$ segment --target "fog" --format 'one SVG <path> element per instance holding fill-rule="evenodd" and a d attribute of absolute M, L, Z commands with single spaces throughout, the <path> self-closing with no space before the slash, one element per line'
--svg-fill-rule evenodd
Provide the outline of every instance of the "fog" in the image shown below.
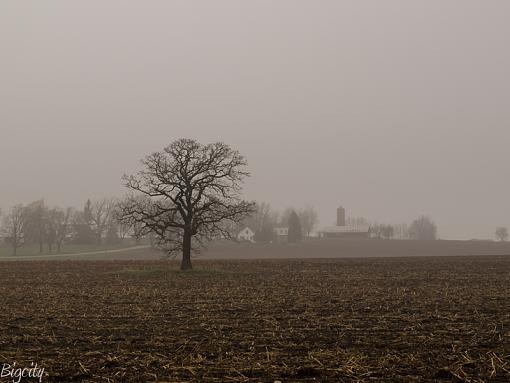
<path fill-rule="evenodd" d="M 510 1 L 481 1 L 395 1 L 157 1 L 4 1 L 0 2 L 0 206 L 4 209 L 15 203 L 44 198 L 50 204 L 81 206 L 86 199 L 124 194 L 120 176 L 137 170 L 139 158 L 185 136 L 204 142 L 225 141 L 248 158 L 251 177 L 245 188 L 246 198 L 269 202 L 275 209 L 310 204 L 319 211 L 321 226 L 335 223 L 337 206 L 345 206 L 347 214 L 384 222 L 408 222 L 422 214 L 429 214 L 438 225 L 440 238 L 492 238 L 496 226 L 510 226 L 510 128 L 510 50 Z"/>

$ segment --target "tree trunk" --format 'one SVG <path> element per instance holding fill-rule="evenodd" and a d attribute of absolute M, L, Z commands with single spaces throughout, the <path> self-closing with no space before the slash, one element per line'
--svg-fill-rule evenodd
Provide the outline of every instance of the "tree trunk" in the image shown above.
<path fill-rule="evenodd" d="M 181 266 L 181 270 L 188 270 L 192 269 L 191 258 L 191 241 L 192 237 L 190 232 L 186 229 L 183 236 L 183 249 Z"/>

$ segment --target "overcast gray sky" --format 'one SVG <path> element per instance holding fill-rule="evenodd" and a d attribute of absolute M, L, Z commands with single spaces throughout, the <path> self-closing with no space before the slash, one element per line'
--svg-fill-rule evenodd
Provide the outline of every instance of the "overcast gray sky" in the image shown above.
<path fill-rule="evenodd" d="M 122 194 L 121 174 L 138 170 L 138 159 L 180 137 L 192 137 L 204 142 L 224 141 L 247 155 L 252 176 L 245 189 L 247 198 L 270 202 L 276 208 L 311 204 L 319 210 L 322 226 L 334 223 L 336 206 L 343 205 L 349 214 L 383 222 L 408 222 L 420 214 L 428 214 L 438 223 L 441 238 L 492 238 L 496 225 L 510 226 L 510 1 L 433 0 L 313 1 L 283 0 L 219 1 L 105 1 L 31 1 L 3 0 L 0 5 L 0 207 L 45 197 L 49 204 L 81 205 L 85 199 Z"/>

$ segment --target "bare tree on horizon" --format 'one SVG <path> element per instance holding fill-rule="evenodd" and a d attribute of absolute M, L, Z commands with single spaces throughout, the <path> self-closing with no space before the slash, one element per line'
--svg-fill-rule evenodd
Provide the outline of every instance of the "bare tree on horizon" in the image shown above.
<path fill-rule="evenodd" d="M 96 239 L 96 243 L 98 246 L 101 245 L 102 238 L 107 228 L 111 218 L 114 212 L 114 208 L 116 203 L 114 199 L 110 198 L 103 198 L 105 199 L 98 200 L 88 204 L 89 208 L 89 218 L 92 224 L 95 234 Z"/>
<path fill-rule="evenodd" d="M 18 248 L 24 244 L 25 238 L 25 232 L 26 210 L 23 205 L 19 204 L 12 207 L 8 214 L 4 218 L 2 229 L 2 233 L 11 244 L 13 248 L 13 255 L 16 256 Z"/>
<path fill-rule="evenodd" d="M 508 240 L 509 236 L 508 229 L 505 227 L 498 227 L 495 232 L 495 235 L 496 239 L 503 242 Z"/>
<path fill-rule="evenodd" d="M 302 227 L 303 233 L 306 237 L 310 237 L 311 233 L 317 225 L 318 221 L 318 214 L 316 210 L 311 206 L 307 205 L 305 208 L 301 209 L 298 213 Z"/>
<path fill-rule="evenodd" d="M 62 246 L 70 230 L 71 219 L 74 211 L 70 206 L 64 210 L 56 207 L 54 217 L 55 223 L 55 236 L 56 240 L 57 252 L 60 253 L 62 249 Z"/>
<path fill-rule="evenodd" d="M 238 223 L 255 211 L 255 204 L 241 199 L 240 194 L 242 181 L 250 175 L 244 169 L 247 164 L 246 159 L 238 152 L 222 142 L 203 145 L 193 139 L 178 139 L 161 151 L 150 154 L 142 160 L 143 170 L 134 175 L 124 175 L 125 186 L 136 193 L 120 204 L 121 220 L 133 225 L 140 224 L 143 232 L 155 234 L 158 245 L 169 254 L 182 253 L 181 270 L 192 269 L 191 258 L 192 249 L 202 247 L 203 241 L 221 237 L 231 237 L 226 221 Z"/>
<path fill-rule="evenodd" d="M 422 215 L 417 219 L 413 221 L 409 227 L 409 235 L 412 239 L 419 240 L 437 240 L 437 227 L 435 223 L 428 216 Z"/>

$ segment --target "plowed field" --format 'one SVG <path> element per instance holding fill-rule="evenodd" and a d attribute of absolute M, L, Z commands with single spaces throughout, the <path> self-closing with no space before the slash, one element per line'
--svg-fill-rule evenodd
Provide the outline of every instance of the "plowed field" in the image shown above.
<path fill-rule="evenodd" d="M 177 263 L 161 261 L 33 261 L 1 263 L 0 362 L 29 367 L 32 361 L 45 368 L 44 382 L 275 382 L 317 381 L 322 382 L 510 382 L 510 257 L 428 257 L 418 258 L 210 261 L 196 261 L 192 272 L 179 273 Z"/>

